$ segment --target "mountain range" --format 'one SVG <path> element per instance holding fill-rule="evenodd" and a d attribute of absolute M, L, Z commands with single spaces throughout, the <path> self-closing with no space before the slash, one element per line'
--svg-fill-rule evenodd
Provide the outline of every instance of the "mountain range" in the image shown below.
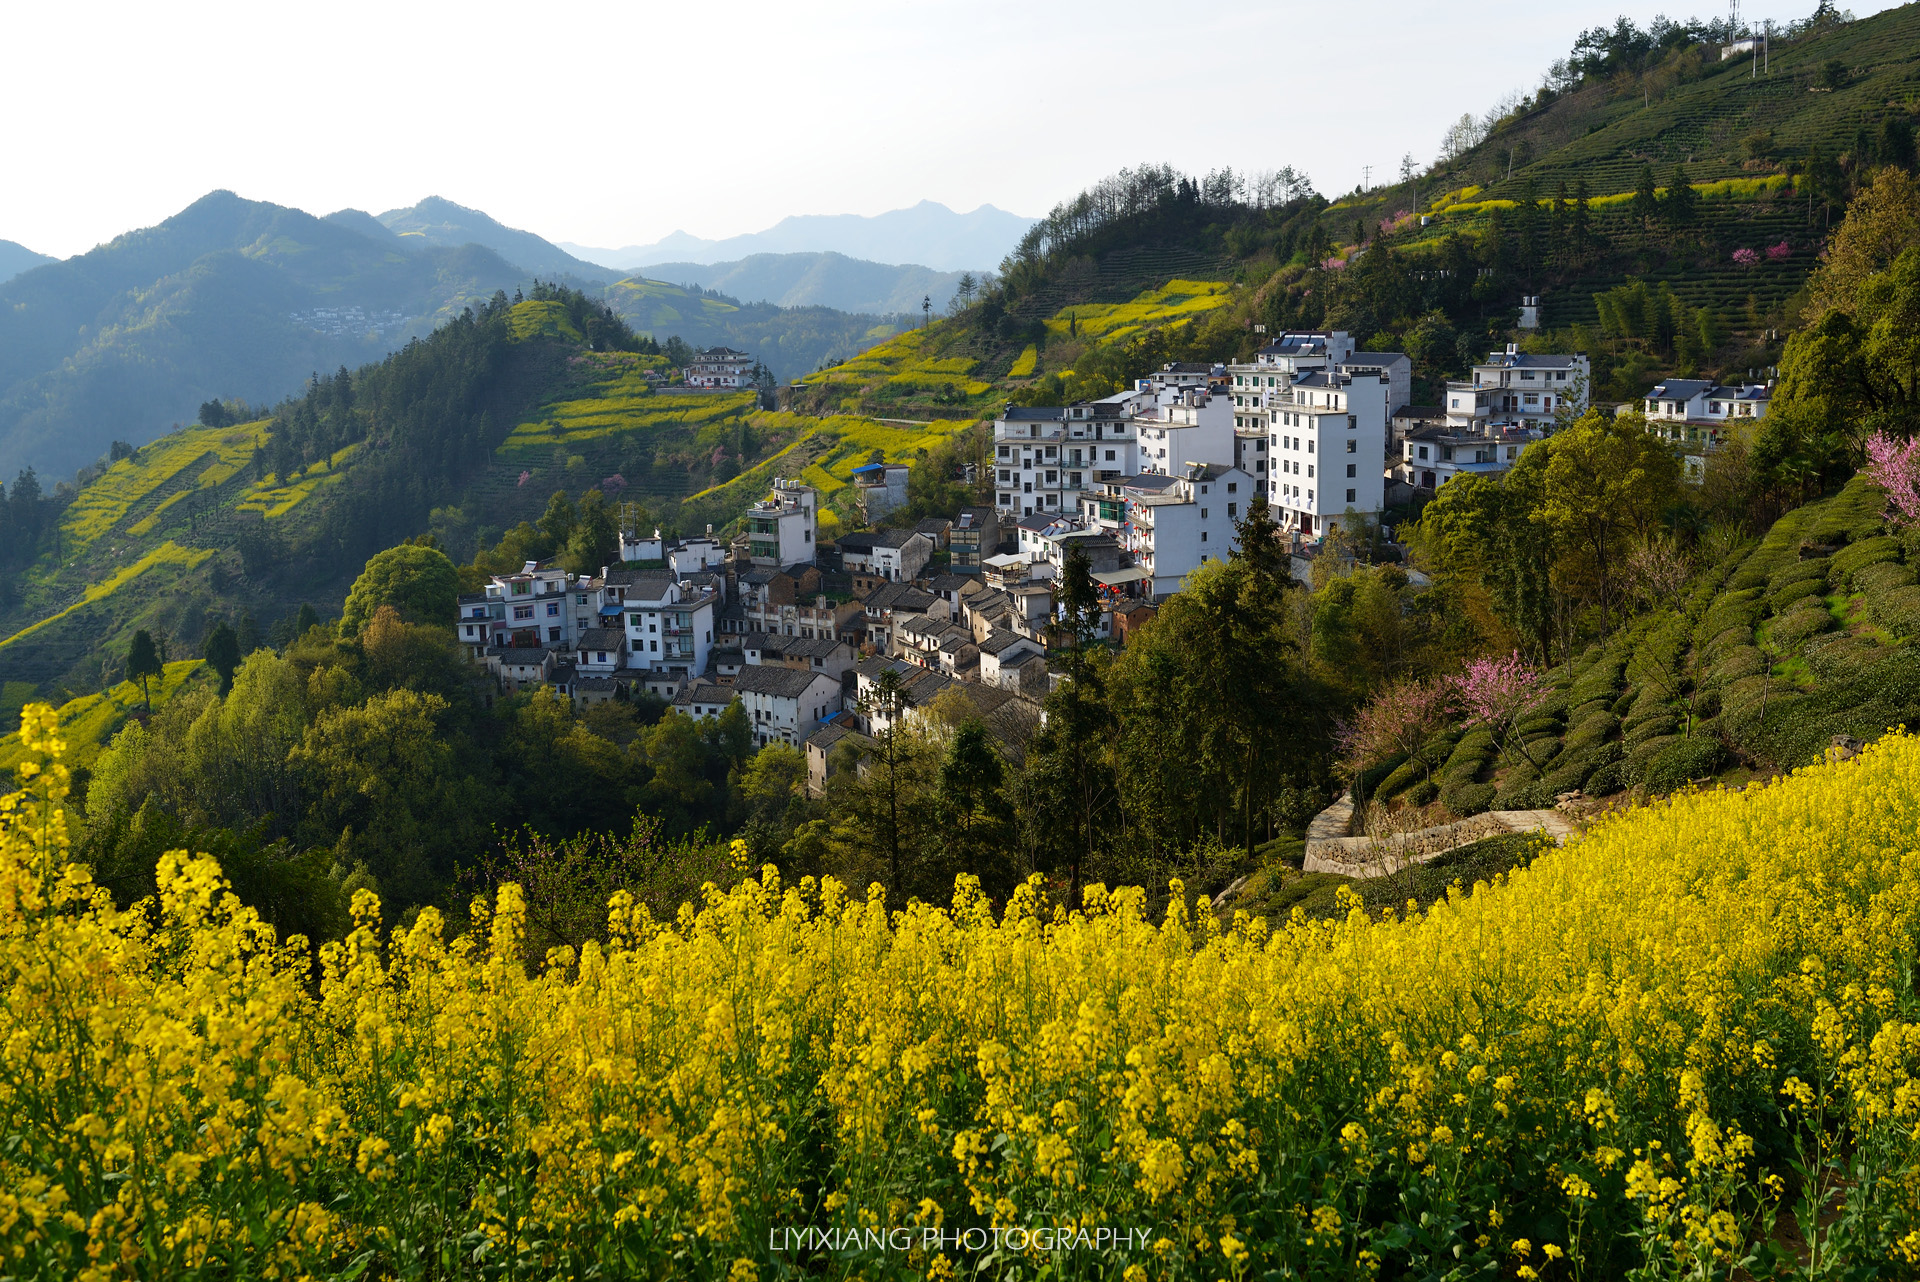
<path fill-rule="evenodd" d="M 921 265 L 941 272 L 995 268 L 1036 221 L 985 204 L 963 215 L 937 202 L 924 200 L 913 206 L 876 215 L 792 215 L 763 231 L 713 241 L 678 230 L 652 244 L 602 250 L 561 241 L 559 247 L 575 257 L 625 272 L 662 263 L 718 264 L 762 254 L 833 252 L 876 262 Z"/>
<path fill-rule="evenodd" d="M 944 309 L 955 293 L 962 271 L 937 271 L 915 265 L 896 265 L 867 261 L 830 251 L 813 253 L 755 254 L 737 261 L 706 264 L 692 261 L 651 264 L 644 271 L 649 278 L 698 286 L 742 299 L 763 300 L 784 307 L 824 306 L 848 312 L 881 314 L 920 313 L 925 298 L 937 309 Z"/>
<path fill-rule="evenodd" d="M 36 266 L 56 261 L 51 257 L 40 254 L 12 241 L 0 240 L 0 284 Z"/>

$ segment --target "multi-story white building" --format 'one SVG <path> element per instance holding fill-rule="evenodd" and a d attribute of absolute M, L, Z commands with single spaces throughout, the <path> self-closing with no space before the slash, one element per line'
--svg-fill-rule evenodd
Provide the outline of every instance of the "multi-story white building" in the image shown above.
<path fill-rule="evenodd" d="M 1546 432 L 1561 413 L 1582 413 L 1587 405 L 1591 372 L 1589 358 L 1576 354 L 1535 355 L 1522 353 L 1512 344 L 1473 366 L 1471 380 L 1447 382 L 1444 409 L 1450 430 L 1465 431 L 1495 427 L 1524 427 Z"/>
<path fill-rule="evenodd" d="M 1138 439 L 1138 471 L 1143 474 L 1182 475 L 1191 464 L 1233 466 L 1237 454 L 1231 396 L 1200 386 L 1156 395 L 1153 402 L 1136 412 L 1135 427 Z"/>
<path fill-rule="evenodd" d="M 876 462 L 853 468 L 852 477 L 860 510 L 869 521 L 875 521 L 907 502 L 910 467 L 904 463 Z"/>
<path fill-rule="evenodd" d="M 707 389 L 737 389 L 752 386 L 754 360 L 749 354 L 724 347 L 717 347 L 701 351 L 690 360 L 684 371 L 686 386 Z"/>
<path fill-rule="evenodd" d="M 815 536 L 818 498 L 814 488 L 798 481 L 776 477 L 770 495 L 749 508 L 744 519 L 750 561 L 757 566 L 784 568 L 789 566 L 815 564 Z"/>
<path fill-rule="evenodd" d="M 1395 478 L 1418 488 L 1436 490 L 1457 476 L 1474 474 L 1491 475 L 1501 473 L 1512 467 L 1526 446 L 1543 435 L 1538 429 L 1519 426 L 1458 430 L 1443 426 L 1434 425 L 1412 428 L 1401 443 L 1401 457 L 1394 463 Z"/>
<path fill-rule="evenodd" d="M 583 630 L 595 624 L 591 589 L 557 567 L 543 567 L 528 561 L 518 573 L 492 576 L 484 591 L 459 598 L 457 627 L 460 641 L 478 659 L 489 647 L 538 645 L 558 648 L 571 644 Z"/>
<path fill-rule="evenodd" d="M 657 572 L 613 571 L 606 576 L 604 591 L 609 605 L 617 606 L 628 640 L 628 668 L 675 675 L 703 673 L 714 642 L 716 608 L 720 595 L 715 588 Z"/>
<path fill-rule="evenodd" d="M 1722 385 L 1710 380 L 1667 379 L 1652 389 L 1643 402 L 1647 429 L 1673 445 L 1681 454 L 1688 479 L 1698 481 L 1704 477 L 1707 455 L 1719 447 L 1731 427 L 1764 419 L 1770 406 L 1772 383 Z M 1621 406 L 1622 413 L 1632 406 Z"/>
<path fill-rule="evenodd" d="M 1096 508 L 1094 527 L 1111 529 L 1121 546 L 1151 578 L 1151 590 L 1156 597 L 1179 591 L 1187 575 L 1203 563 L 1229 558 L 1238 546 L 1235 525 L 1245 513 L 1247 503 L 1259 492 L 1254 478 L 1238 468 L 1216 464 L 1196 464 L 1177 477 L 1146 473 L 1107 484 L 1103 503 Z"/>
<path fill-rule="evenodd" d="M 1350 512 L 1374 516 L 1383 508 L 1390 383 L 1379 375 L 1352 375 L 1325 369 L 1305 372 L 1269 396 L 1269 470 L 1265 481 L 1269 498 L 1283 527 L 1311 535 L 1324 533 L 1327 522 Z"/>
<path fill-rule="evenodd" d="M 842 709 L 842 681 L 826 673 L 772 665 L 749 665 L 735 675 L 733 688 L 743 702 L 758 747 L 778 742 L 799 746 L 823 721 Z"/>

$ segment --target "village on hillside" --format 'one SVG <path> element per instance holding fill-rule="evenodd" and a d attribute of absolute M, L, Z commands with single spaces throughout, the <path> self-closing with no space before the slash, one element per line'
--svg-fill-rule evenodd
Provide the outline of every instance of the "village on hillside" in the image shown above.
<path fill-rule="evenodd" d="M 1381 518 L 1465 475 L 1501 474 L 1528 445 L 1587 412 L 1591 369 L 1585 355 L 1523 353 L 1512 343 L 1472 366 L 1470 378 L 1444 384 L 1444 406 L 1411 405 L 1412 365 L 1405 353 L 1358 351 L 1345 331 L 1281 333 L 1243 364 L 1170 363 L 1119 394 L 1059 407 L 1007 407 L 991 426 L 991 505 L 822 540 L 816 489 L 782 477 L 746 512 L 737 535 L 664 539 L 659 531 L 622 530 L 619 563 L 588 576 L 532 561 L 458 600 L 457 639 L 506 691 L 547 687 L 581 707 L 644 692 L 697 719 L 717 718 L 739 699 L 759 746 L 779 743 L 807 750 L 810 791 L 824 793 L 830 753 L 847 738 L 884 732 L 888 715 L 873 696 L 884 671 L 898 676 L 910 711 L 959 686 L 1008 753 L 1016 754 L 1060 676 L 1048 663 L 1061 613 L 1055 591 L 1071 554 L 1083 556 L 1100 603 L 1093 636 L 1121 644 L 1203 565 L 1232 556 L 1250 504 L 1261 498 L 1288 542 L 1293 577 L 1310 586 L 1315 559 L 1405 558 Z M 1697 480 L 1730 424 L 1765 417 L 1772 385 L 1671 379 L 1615 412 L 1637 411 Z M 906 503 L 909 465 L 877 460 L 854 470 L 859 511 L 872 524 Z M 743 377 L 751 357 L 732 351 L 705 354 L 702 378 Z"/>

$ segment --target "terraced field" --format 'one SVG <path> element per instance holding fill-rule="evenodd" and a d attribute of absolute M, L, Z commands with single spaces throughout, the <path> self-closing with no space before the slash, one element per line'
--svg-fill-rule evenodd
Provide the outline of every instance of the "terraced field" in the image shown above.
<path fill-rule="evenodd" d="M 82 550 L 128 520 L 132 514 L 144 508 L 146 515 L 129 531 L 137 535 L 151 532 L 158 512 L 195 488 L 221 484 L 236 474 L 268 436 L 268 422 L 264 421 L 224 428 L 194 428 L 174 433 L 115 463 L 105 474 L 86 487 L 69 508 L 61 528 L 74 551 Z"/>
<path fill-rule="evenodd" d="M 196 567 L 214 554 L 211 550 L 181 547 L 170 539 L 132 564 L 120 568 L 110 577 L 85 589 L 80 598 L 57 612 L 46 616 L 0 642 L 0 651 L 87 606 L 106 598 L 134 579 L 157 567 L 176 566 L 188 569 Z"/>
<path fill-rule="evenodd" d="M 497 452 L 504 455 L 569 447 L 651 427 L 674 425 L 697 426 L 741 417 L 753 409 L 755 392 L 715 393 L 652 390 L 637 370 L 592 386 L 588 394 L 545 407 L 538 418 L 517 424 Z"/>
<path fill-rule="evenodd" d="M 110 690 L 73 699 L 57 709 L 61 735 L 69 747 L 64 760 L 71 767 L 89 768 L 133 713 L 146 705 L 138 685 L 126 680 Z M 201 659 L 175 661 L 165 664 L 162 676 L 148 683 L 153 707 L 157 711 L 185 687 L 205 668 Z M 0 775 L 10 776 L 14 767 L 27 756 L 17 732 L 0 737 Z"/>

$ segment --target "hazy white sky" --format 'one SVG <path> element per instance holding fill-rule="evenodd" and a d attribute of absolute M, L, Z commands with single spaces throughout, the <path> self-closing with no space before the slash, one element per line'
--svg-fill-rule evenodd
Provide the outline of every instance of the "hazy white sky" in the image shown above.
<path fill-rule="evenodd" d="M 677 227 L 710 238 L 758 230 L 791 213 L 876 213 L 930 198 L 964 211 L 986 203 L 1033 216 L 1119 166 L 1165 159 L 1184 169 L 1300 167 L 1328 194 L 1351 189 L 1368 163 L 1377 181 L 1407 152 L 1431 161 L 1448 121 L 1536 83 L 1583 27 L 1687 6 L 1646 0 L 1385 0 L 1328 8 L 1260 0 L 1146 3 L 1141 0 L 978 0 L 557 4 L 340 0 L 270 4 L 182 0 L 172 5 L 97 3 L 0 6 L 0 236 L 61 257 L 160 220 L 216 187 L 322 214 L 348 205 L 377 213 L 435 193 L 552 239 L 609 247 L 652 241 Z M 1748 0 L 1747 17 L 1795 18 L 1814 0 L 1784 0 L 1778 13 Z M 1853 0 L 1858 17 L 1892 6 Z"/>

